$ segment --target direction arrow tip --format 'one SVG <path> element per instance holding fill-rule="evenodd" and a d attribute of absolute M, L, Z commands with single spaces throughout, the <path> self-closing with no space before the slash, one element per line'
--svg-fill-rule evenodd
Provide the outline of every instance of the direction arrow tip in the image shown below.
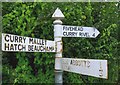
<path fill-rule="evenodd" d="M 64 16 L 60 9 L 58 7 L 53 14 L 52 17 L 52 18 L 57 19 L 63 19 L 64 17 Z"/>
<path fill-rule="evenodd" d="M 96 28 L 95 33 L 95 37 L 97 37 L 100 33 Z"/>

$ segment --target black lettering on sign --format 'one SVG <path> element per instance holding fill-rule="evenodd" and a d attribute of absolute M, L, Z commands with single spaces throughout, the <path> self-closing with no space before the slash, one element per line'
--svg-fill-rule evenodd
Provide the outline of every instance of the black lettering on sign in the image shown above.
<path fill-rule="evenodd" d="M 45 51 L 45 47 L 41 46 L 39 46 L 40 51 Z"/>
<path fill-rule="evenodd" d="M 84 59 L 84 65 L 86 68 L 86 61 Z"/>
<path fill-rule="evenodd" d="M 95 37 L 95 33 L 94 32 L 92 36 Z"/>
<path fill-rule="evenodd" d="M 33 39 L 33 44 L 37 44 L 37 39 Z"/>
<path fill-rule="evenodd" d="M 72 31 L 72 27 L 67 27 L 68 32 L 69 31 Z"/>
<path fill-rule="evenodd" d="M 30 47 L 32 46 L 28 45 L 28 51 L 30 51 Z"/>
<path fill-rule="evenodd" d="M 28 50 L 30 51 L 34 51 L 41 52 L 45 51 L 45 47 L 44 46 L 32 45 L 28 45 Z"/>
<path fill-rule="evenodd" d="M 14 50 L 14 47 L 12 43 L 10 46 L 10 50 Z"/>
<path fill-rule="evenodd" d="M 90 37 L 89 33 L 85 32 L 86 33 L 80 32 L 79 31 L 79 36 L 84 37 Z"/>
<path fill-rule="evenodd" d="M 100 61 L 100 67 L 99 72 L 100 72 L 99 76 L 102 77 L 103 75 L 103 71 L 102 66 Z"/>
<path fill-rule="evenodd" d="M 26 50 L 26 45 L 24 45 L 18 44 L 18 49 L 19 51 L 24 50 Z"/>
<path fill-rule="evenodd" d="M 78 66 L 87 67 L 89 68 L 90 66 L 90 61 L 82 60 L 71 60 L 70 63 L 72 65 Z"/>
<path fill-rule="evenodd" d="M 42 45 L 47 45 L 47 40 L 45 40 L 45 44 Z"/>
<path fill-rule="evenodd" d="M 87 61 L 87 66 L 89 69 L 90 65 L 90 61 Z"/>
<path fill-rule="evenodd" d="M 34 51 L 33 48 L 34 45 L 31 45 L 31 49 L 29 50 Z"/>
<path fill-rule="evenodd" d="M 40 45 L 46 45 L 46 40 L 34 38 L 29 38 L 29 44 L 33 44 Z"/>
<path fill-rule="evenodd" d="M 83 31 L 83 27 L 78 27 L 78 31 Z"/>
<path fill-rule="evenodd" d="M 63 32 L 64 37 L 65 36 L 76 37 L 78 32 Z"/>
<path fill-rule="evenodd" d="M 19 43 L 22 43 L 22 37 L 19 37 Z"/>
<path fill-rule="evenodd" d="M 46 46 L 46 51 L 50 51 L 50 52 L 54 50 L 54 47 L 49 46 L 51 47 L 47 46 Z"/>
<path fill-rule="evenodd" d="M 17 50 L 17 44 L 14 44 L 14 50 Z"/>
<path fill-rule="evenodd" d="M 65 30 L 65 26 L 63 26 L 63 30 Z"/>
<path fill-rule="evenodd" d="M 82 36 L 82 34 L 83 33 L 79 32 L 79 36 Z"/>
<path fill-rule="evenodd" d="M 28 45 L 28 51 L 33 51 L 33 45 Z"/>
<path fill-rule="evenodd" d="M 25 44 L 26 37 L 23 37 L 24 42 Z"/>
<path fill-rule="evenodd" d="M 72 59 L 70 63 L 71 64 L 73 64 Z"/>
<path fill-rule="evenodd" d="M 21 51 L 22 49 L 22 45 L 20 43 L 18 46 L 18 50 Z"/>
<path fill-rule="evenodd" d="M 34 46 L 34 50 L 36 51 L 40 51 L 39 50 L 38 46 Z"/>
<path fill-rule="evenodd" d="M 33 38 L 29 38 L 29 44 L 33 44 Z"/>
<path fill-rule="evenodd" d="M 77 61 L 80 63 L 77 65 L 81 66 L 81 61 Z"/>
<path fill-rule="evenodd" d="M 10 35 L 10 42 L 14 42 L 14 37 Z"/>
<path fill-rule="evenodd" d="M 46 40 L 40 39 L 39 40 L 38 44 L 41 45 L 46 45 Z"/>
<path fill-rule="evenodd" d="M 18 38 L 19 37 L 15 36 L 15 42 L 18 42 Z"/>
<path fill-rule="evenodd" d="M 83 28 L 82 27 L 72 26 L 63 26 L 63 31 L 83 31 Z"/>
<path fill-rule="evenodd" d="M 44 51 L 45 50 L 44 46 L 36 46 L 35 44 L 34 49 L 36 51 Z"/>
<path fill-rule="evenodd" d="M 6 49 L 4 50 L 9 50 L 9 43 L 7 44 L 6 42 L 4 46 L 6 46 L 4 48 Z"/>
<path fill-rule="evenodd" d="M 12 35 L 6 34 L 4 38 L 6 42 L 12 42 L 21 43 L 25 43 L 26 38 L 24 37 L 19 36 L 15 35 Z"/>
<path fill-rule="evenodd" d="M 6 43 L 4 44 L 5 48 L 4 46 L 5 50 L 12 51 L 17 51 L 26 50 L 26 45 L 18 44 L 12 44 Z"/>
<path fill-rule="evenodd" d="M 26 51 L 26 45 L 24 45 L 23 44 L 22 49 Z"/>
<path fill-rule="evenodd" d="M 9 38 L 8 40 L 9 36 L 9 35 L 6 34 L 4 39 L 5 39 L 6 42 L 9 42 Z"/>
<path fill-rule="evenodd" d="M 66 36 L 66 32 L 63 32 L 63 35 Z"/>

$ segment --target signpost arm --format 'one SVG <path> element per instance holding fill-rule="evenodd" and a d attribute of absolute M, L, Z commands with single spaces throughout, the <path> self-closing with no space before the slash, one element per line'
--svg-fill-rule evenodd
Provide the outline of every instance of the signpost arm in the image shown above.
<path fill-rule="evenodd" d="M 63 46 L 62 41 L 62 36 L 59 36 L 62 34 L 60 34 L 62 30 L 62 23 L 61 19 L 65 18 L 64 17 L 64 16 L 59 8 L 57 8 L 52 16 L 53 19 L 54 17 L 55 21 L 53 22 L 54 26 L 54 40 L 56 44 L 56 48 L 55 61 L 55 83 L 56 85 L 61 84 L 63 83 L 63 79 L 62 74 L 63 73 L 62 68 L 62 64 L 61 66 L 62 62 L 62 52 L 63 48 L 62 44 Z"/>

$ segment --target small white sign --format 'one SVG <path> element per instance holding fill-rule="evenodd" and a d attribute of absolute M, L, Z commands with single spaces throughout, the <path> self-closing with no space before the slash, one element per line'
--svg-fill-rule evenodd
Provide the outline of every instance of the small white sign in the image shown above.
<path fill-rule="evenodd" d="M 81 59 L 67 58 L 62 58 L 62 70 L 70 72 L 79 73 L 80 74 L 92 76 L 102 78 L 108 79 L 108 71 L 107 64 L 107 60 L 101 60 L 87 59 Z"/>
<path fill-rule="evenodd" d="M 57 36 L 68 37 L 79 37 L 92 38 L 96 38 L 100 33 L 96 28 L 92 27 L 87 27 L 77 26 L 73 26 L 59 25 L 55 25 L 56 30 L 58 30 L 58 33 L 54 34 Z"/>
<path fill-rule="evenodd" d="M 92 38 L 96 38 L 100 32 L 95 28 L 93 27 L 89 27 L 75 26 L 69 26 L 63 25 L 62 28 L 62 36 L 65 37 L 81 37 Z"/>
<path fill-rule="evenodd" d="M 15 35 L 2 33 L 2 50 L 5 51 L 17 51 L 32 52 L 55 52 L 55 42 L 53 41 L 41 39 L 27 37 Z"/>

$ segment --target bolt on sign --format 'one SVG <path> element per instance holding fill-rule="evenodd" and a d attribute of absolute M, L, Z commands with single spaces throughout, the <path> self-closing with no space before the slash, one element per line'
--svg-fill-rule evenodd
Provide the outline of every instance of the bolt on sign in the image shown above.
<path fill-rule="evenodd" d="M 108 77 L 108 73 L 107 75 L 108 70 L 107 65 L 107 60 L 103 60 L 89 59 L 81 59 L 67 58 L 62 58 L 62 70 L 70 72 L 72 72 L 80 74 L 92 76 L 96 77 L 103 78 L 107 79 Z"/>
<path fill-rule="evenodd" d="M 39 39 L 35 38 L 27 37 L 15 35 L 10 34 L 2 33 L 2 50 L 5 51 L 17 51 L 32 52 L 55 52 L 55 42 L 53 41 L 43 39 Z"/>

